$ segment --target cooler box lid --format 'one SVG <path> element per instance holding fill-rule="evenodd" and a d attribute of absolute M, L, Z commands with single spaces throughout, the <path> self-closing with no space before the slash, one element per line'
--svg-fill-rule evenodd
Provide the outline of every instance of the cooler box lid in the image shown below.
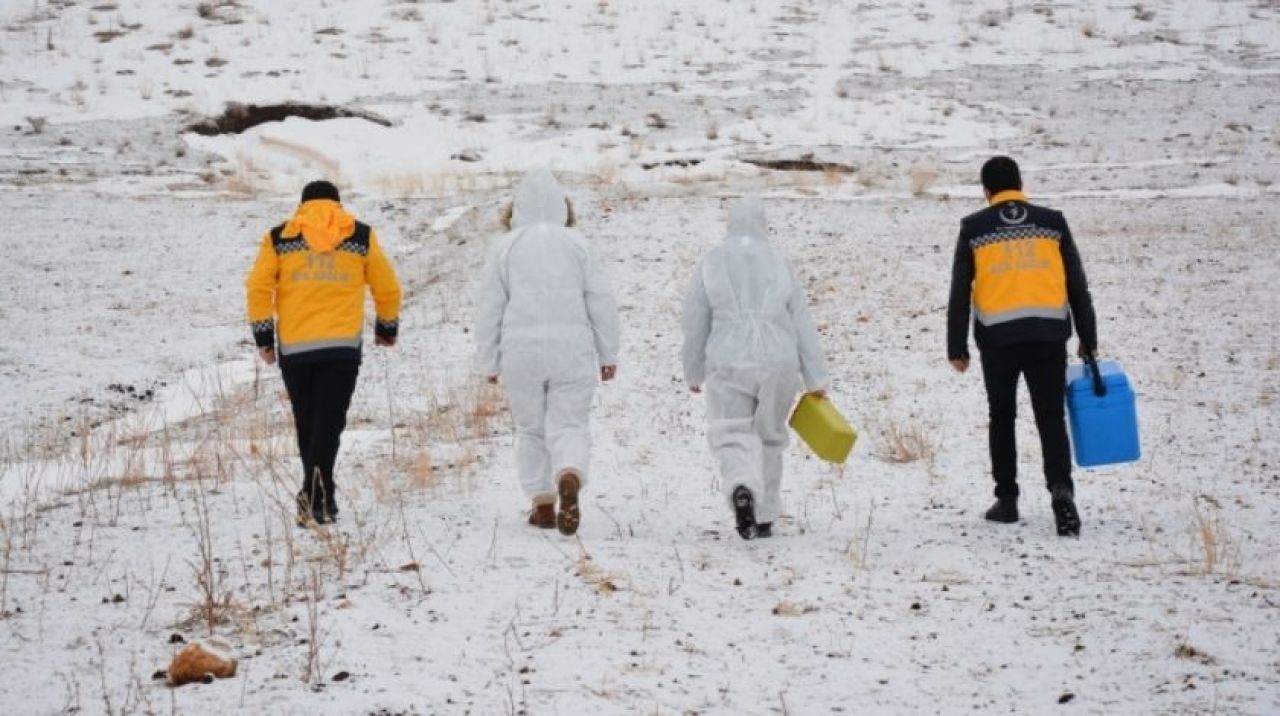
<path fill-rule="evenodd" d="M 1098 360 L 1099 371 L 1104 383 L 1107 387 L 1127 387 L 1129 382 L 1119 362 L 1114 360 Z M 1066 377 L 1067 386 L 1073 391 L 1087 391 L 1092 393 L 1092 377 L 1086 373 L 1086 364 L 1076 363 L 1068 366 Z"/>

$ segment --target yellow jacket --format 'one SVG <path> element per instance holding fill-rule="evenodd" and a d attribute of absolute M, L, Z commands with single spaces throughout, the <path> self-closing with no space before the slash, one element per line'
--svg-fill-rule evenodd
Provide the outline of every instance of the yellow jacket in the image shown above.
<path fill-rule="evenodd" d="M 364 290 L 367 284 L 372 294 L 376 312 L 375 334 L 393 340 L 397 334 L 401 292 L 394 270 L 380 248 L 374 231 L 345 211 L 338 202 L 324 199 L 304 202 L 289 221 L 270 230 L 263 238 L 258 256 L 246 280 L 247 309 L 256 344 L 260 347 L 274 346 L 278 337 L 280 359 L 282 364 L 336 360 L 359 360 L 364 319 Z"/>

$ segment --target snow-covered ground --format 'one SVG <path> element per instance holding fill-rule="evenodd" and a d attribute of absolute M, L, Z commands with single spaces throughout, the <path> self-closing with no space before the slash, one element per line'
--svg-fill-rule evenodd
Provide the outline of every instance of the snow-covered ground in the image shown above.
<path fill-rule="evenodd" d="M 1280 9 L 1272 2 L 641 2 L 34 2 L 0 7 L 0 206 L 8 218 L 0 285 L 0 635 L 0 712 L 332 713 L 1280 713 L 1280 321 L 1279 204 Z M 1085 532 L 1078 541 L 1054 537 L 1027 405 L 1019 431 L 1025 520 L 1012 528 L 981 521 L 990 494 L 981 378 L 953 373 L 944 361 L 943 313 L 957 219 L 980 205 L 976 168 L 996 151 L 1020 158 L 1031 197 L 1067 212 L 1092 280 L 1103 352 L 1124 362 L 1138 389 L 1144 456 L 1139 464 L 1076 474 Z M 623 307 L 626 349 L 619 380 L 598 392 L 596 473 L 577 540 L 526 527 L 502 400 L 469 375 L 472 282 L 516 173 L 545 162 L 569 183 L 583 230 L 607 258 Z M 799 444 L 788 453 L 787 516 L 774 539 L 745 544 L 733 533 L 703 441 L 701 403 L 678 381 L 678 299 L 696 257 L 721 236 L 727 196 L 763 193 L 777 242 L 807 282 L 836 377 L 835 398 L 863 436 L 843 471 L 818 463 Z M 263 231 L 289 213 L 301 183 L 322 174 L 341 181 L 349 208 L 378 229 L 407 289 L 400 346 L 367 354 L 338 468 L 344 511 L 337 528 L 313 534 L 293 527 L 288 505 L 298 470 L 279 373 L 252 362 L 240 285 Z M 228 101 L 337 103 L 391 119 L 287 120 L 210 138 L 183 129 Z M 173 638 L 215 644 L 241 660 L 236 678 L 172 690 L 151 678 L 182 645 Z M 827 171 L 774 171 L 747 162 L 808 157 Z M 924 437 L 908 462 L 893 461 L 892 434 Z"/>

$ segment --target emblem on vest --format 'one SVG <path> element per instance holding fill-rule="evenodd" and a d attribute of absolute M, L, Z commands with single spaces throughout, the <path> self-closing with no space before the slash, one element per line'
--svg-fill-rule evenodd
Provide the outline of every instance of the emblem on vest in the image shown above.
<path fill-rule="evenodd" d="M 1013 225 L 1020 224 L 1026 220 L 1028 215 L 1027 209 L 1022 205 L 1015 203 L 1011 203 L 1001 209 L 999 213 L 1000 217 L 1006 224 Z"/>

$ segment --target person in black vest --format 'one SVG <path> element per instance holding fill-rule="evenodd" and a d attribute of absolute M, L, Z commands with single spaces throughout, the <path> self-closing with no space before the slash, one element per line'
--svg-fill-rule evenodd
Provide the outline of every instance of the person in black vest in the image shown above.
<path fill-rule="evenodd" d="M 948 360 L 959 373 L 969 368 L 968 329 L 971 311 L 989 405 L 989 445 L 997 502 L 985 513 L 985 519 L 1006 524 L 1019 521 L 1015 433 L 1016 393 L 1019 375 L 1026 379 L 1042 449 L 1045 475 L 1058 535 L 1078 536 L 1081 523 L 1074 501 L 1070 449 L 1064 416 L 1066 347 L 1074 323 L 1079 336 L 1079 356 L 1097 356 L 1096 319 L 1081 260 L 1064 216 L 1058 211 L 1030 204 L 1023 193 L 1019 165 L 1010 157 L 996 156 L 982 166 L 981 178 L 989 207 L 963 218 L 953 262 L 947 329 Z"/>

